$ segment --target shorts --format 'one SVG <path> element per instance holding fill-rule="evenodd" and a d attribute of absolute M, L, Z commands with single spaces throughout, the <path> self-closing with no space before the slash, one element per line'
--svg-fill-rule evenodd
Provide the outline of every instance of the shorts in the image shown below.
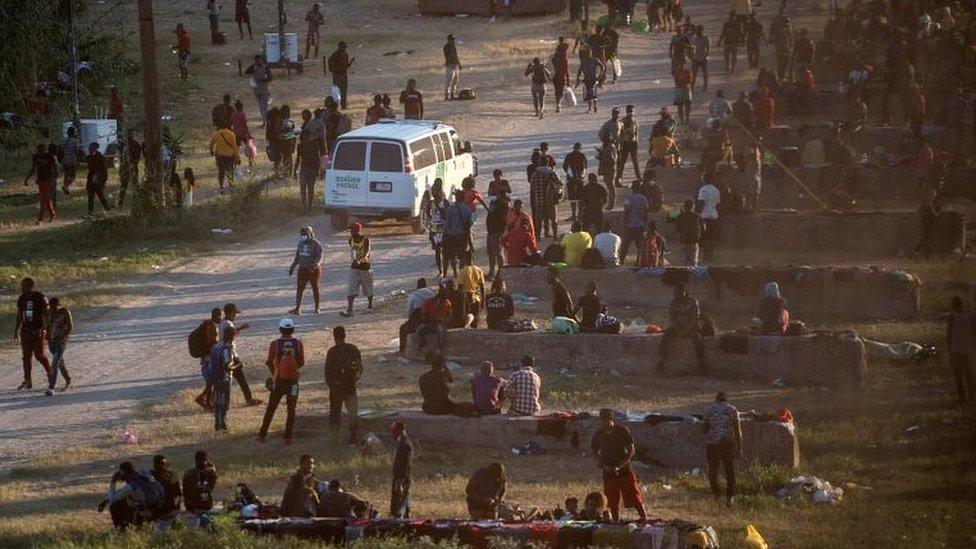
<path fill-rule="evenodd" d="M 181 69 L 187 69 L 190 61 L 190 52 L 184 53 L 178 53 L 178 64 Z"/>
<path fill-rule="evenodd" d="M 235 23 L 250 23 L 249 8 L 245 7 L 244 8 L 236 11 L 235 14 Z"/>
<path fill-rule="evenodd" d="M 373 275 L 371 270 L 350 269 L 348 280 L 348 287 L 347 296 L 352 297 L 358 296 L 361 288 L 365 297 L 373 297 Z"/>
<path fill-rule="evenodd" d="M 320 34 L 317 29 L 314 31 L 310 30 L 307 34 L 307 40 L 310 45 L 315 46 L 319 46 L 320 42 Z"/>
<path fill-rule="evenodd" d="M 674 95 L 674 104 L 677 105 L 690 104 L 692 101 L 692 93 L 690 89 L 680 88 L 676 88 Z"/>
<path fill-rule="evenodd" d="M 638 480 L 632 471 L 631 473 L 621 476 L 603 476 L 603 489 L 604 493 L 607 498 L 609 507 L 614 508 L 618 507 L 622 499 L 625 507 L 631 508 L 643 505 L 643 501 Z"/>
<path fill-rule="evenodd" d="M 299 267 L 297 277 L 297 283 L 298 287 L 303 288 L 310 283 L 317 285 L 321 279 L 322 269 L 319 267 Z"/>
<path fill-rule="evenodd" d="M 450 259 L 460 258 L 461 254 L 464 250 L 467 244 L 467 236 L 462 234 L 463 235 L 444 235 L 442 241 L 442 247 L 445 258 Z"/>
<path fill-rule="evenodd" d="M 439 250 L 442 248 L 443 234 L 438 232 L 428 232 L 429 240 L 432 250 Z"/>

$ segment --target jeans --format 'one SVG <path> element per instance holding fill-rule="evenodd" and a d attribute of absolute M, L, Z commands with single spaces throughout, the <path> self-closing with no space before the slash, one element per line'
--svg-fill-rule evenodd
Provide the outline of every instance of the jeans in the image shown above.
<path fill-rule="evenodd" d="M 52 379 L 51 386 L 56 385 L 58 373 L 60 371 L 66 383 L 70 383 L 70 376 L 67 371 L 63 357 L 67 343 L 66 339 L 59 341 L 49 341 L 48 346 L 52 356 L 51 360 L 52 374 L 51 372 Z"/>
<path fill-rule="evenodd" d="M 229 378 L 225 378 L 215 383 L 213 387 L 213 395 L 211 404 L 214 415 L 214 420 L 215 430 L 227 429 L 226 418 L 229 409 L 231 384 Z"/>
<path fill-rule="evenodd" d="M 726 480 L 726 498 L 732 498 L 735 494 L 735 454 L 736 454 L 733 441 L 729 440 L 724 440 L 717 444 L 708 444 L 706 452 L 707 456 L 709 484 L 714 495 L 717 497 L 721 495 L 721 491 L 718 480 L 719 466 L 720 462 L 724 467 L 724 472 Z"/>
<path fill-rule="evenodd" d="M 270 92 L 261 92 L 255 91 L 254 95 L 258 105 L 263 124 L 267 123 L 268 108 L 270 100 Z"/>
<path fill-rule="evenodd" d="M 276 379 L 268 401 L 259 434 L 262 437 L 266 436 L 272 420 L 279 404 L 282 398 L 286 398 L 286 403 L 287 411 L 284 438 L 289 440 L 292 436 L 299 389 L 297 380 L 292 380 Z"/>
<path fill-rule="evenodd" d="M 433 322 L 423 323 L 415 330 L 415 335 L 417 339 L 418 348 L 422 349 L 424 346 L 426 336 L 430 334 L 436 335 L 435 348 L 429 349 L 430 353 L 442 348 L 443 348 L 445 332 L 446 332 L 444 325 L 437 321 Z"/>
<path fill-rule="evenodd" d="M 410 517 L 410 497 L 409 492 L 411 484 L 411 479 L 408 477 L 404 478 L 394 478 L 392 482 L 390 513 L 391 518 L 398 519 L 406 519 Z"/>
<path fill-rule="evenodd" d="M 333 429 L 338 429 L 341 424 L 341 412 L 344 404 L 349 418 L 350 441 L 356 441 L 356 436 L 358 413 L 358 401 L 357 394 L 354 387 L 351 391 L 342 390 L 330 387 L 329 392 L 330 418 L 329 417 L 330 425 Z"/>
<path fill-rule="evenodd" d="M 333 75 L 333 85 L 339 88 L 340 94 L 340 101 L 339 101 L 341 109 L 345 110 L 347 107 L 347 103 L 348 77 L 345 75 L 337 76 Z"/>

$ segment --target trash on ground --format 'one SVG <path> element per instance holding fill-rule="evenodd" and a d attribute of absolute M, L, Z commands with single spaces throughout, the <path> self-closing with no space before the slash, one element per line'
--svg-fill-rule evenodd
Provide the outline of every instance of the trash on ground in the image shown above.
<path fill-rule="evenodd" d="M 127 429 L 120 437 L 120 442 L 124 444 L 138 444 L 138 438 L 136 434 Z"/>
<path fill-rule="evenodd" d="M 227 228 L 213 228 L 211 231 L 212 234 L 227 235 L 232 234 L 234 230 Z"/>
<path fill-rule="evenodd" d="M 844 492 L 842 488 L 832 486 L 830 482 L 818 478 L 814 476 L 799 476 L 794 478 L 790 481 L 789 485 L 774 492 L 774 497 L 781 499 L 791 499 L 796 496 L 801 495 L 808 495 L 811 501 L 818 504 L 837 503 L 843 500 Z"/>
<path fill-rule="evenodd" d="M 919 425 L 913 425 L 905 429 L 905 433 L 910 433 L 918 431 L 921 429 Z"/>
<path fill-rule="evenodd" d="M 376 434 L 370 431 L 362 440 L 360 447 L 361 453 L 372 455 L 378 455 L 386 451 L 385 446 Z"/>
<path fill-rule="evenodd" d="M 781 378 L 777 378 L 771 383 L 775 386 L 780 387 L 785 387 L 786 385 L 785 381 Z"/>
<path fill-rule="evenodd" d="M 514 446 L 510 449 L 513 455 L 537 455 L 543 453 L 543 449 L 539 445 L 533 441 L 530 441 L 525 444 L 518 446 Z"/>
<path fill-rule="evenodd" d="M 745 539 L 746 545 L 749 549 L 768 549 L 768 545 L 753 524 L 749 524 L 746 528 L 746 535 Z"/>

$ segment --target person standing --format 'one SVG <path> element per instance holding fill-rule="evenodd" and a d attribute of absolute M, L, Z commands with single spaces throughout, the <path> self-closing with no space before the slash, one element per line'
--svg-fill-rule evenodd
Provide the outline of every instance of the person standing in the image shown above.
<path fill-rule="evenodd" d="M 758 20 L 754 11 L 750 13 L 749 18 L 745 24 L 745 36 L 746 42 L 747 58 L 750 69 L 757 69 L 759 64 L 761 45 L 765 37 L 763 24 Z"/>
<path fill-rule="evenodd" d="M 223 333 L 232 327 L 238 334 L 250 328 L 249 323 L 243 323 L 238 326 L 236 322 L 239 313 L 241 312 L 234 303 L 226 303 L 223 308 L 223 317 L 219 329 L 219 337 L 223 338 Z M 249 384 L 244 373 L 243 368 L 237 368 L 232 373 L 241 390 L 246 402 L 246 406 L 255 406 L 260 404 L 264 401 L 253 398 Z"/>
<path fill-rule="evenodd" d="M 124 144 L 120 143 L 120 148 L 119 153 L 121 157 L 120 173 L 119 174 L 120 185 L 117 202 L 119 209 L 123 206 L 126 193 L 129 187 L 137 188 L 139 183 L 139 164 L 143 158 L 144 146 L 136 138 L 134 129 L 128 128 Z M 182 202 L 174 202 L 179 206 Z"/>
<path fill-rule="evenodd" d="M 67 135 L 62 139 L 59 150 L 60 154 L 60 162 L 64 176 L 62 188 L 66 195 L 70 194 L 69 188 L 76 178 L 76 173 L 79 158 L 84 154 L 81 148 L 77 135 L 77 130 L 73 125 L 67 128 Z"/>
<path fill-rule="evenodd" d="M 298 272 L 295 307 L 289 313 L 295 315 L 301 315 L 301 305 L 305 288 L 309 284 L 311 285 L 315 308 L 313 313 L 320 314 L 319 283 L 321 279 L 321 264 L 323 253 L 322 245 L 315 237 L 311 226 L 300 229 L 300 241 L 297 247 L 294 259 L 289 269 L 289 277 L 293 274 L 297 265 Z"/>
<path fill-rule="evenodd" d="M 698 265 L 699 251 L 699 247 L 703 231 L 703 224 L 700 215 L 694 211 L 694 205 L 693 201 L 689 199 L 684 202 L 682 210 L 676 221 L 679 235 L 680 249 L 679 260 L 681 265 L 685 265 L 693 267 Z"/>
<path fill-rule="evenodd" d="M 699 367 L 704 372 L 707 368 L 703 340 L 699 329 L 700 309 L 698 300 L 689 294 L 684 283 L 680 283 L 674 286 L 674 296 L 669 307 L 669 318 L 672 325 L 664 330 L 659 349 L 659 361 L 657 366 L 658 372 L 663 372 L 667 361 L 669 348 L 672 340 L 678 337 L 689 337 L 693 342 Z"/>
<path fill-rule="evenodd" d="M 488 215 L 486 216 L 487 250 L 489 265 L 487 280 L 493 280 L 496 275 L 500 276 L 503 263 L 501 240 L 506 231 L 509 203 L 508 192 L 502 190 L 500 194 L 490 198 L 490 205 Z"/>
<path fill-rule="evenodd" d="M 234 108 L 231 103 L 231 95 L 225 93 L 222 98 L 222 102 L 213 107 L 212 112 L 212 124 L 215 129 L 219 129 L 227 127 L 231 127 L 231 118 L 234 112 Z"/>
<path fill-rule="evenodd" d="M 321 12 L 321 6 L 319 2 L 316 2 L 310 11 L 306 13 L 305 20 L 308 25 L 307 35 L 306 39 L 305 58 L 308 59 L 311 47 L 314 46 L 314 57 L 317 58 L 319 54 L 320 34 L 320 28 L 325 22 L 324 16 Z"/>
<path fill-rule="evenodd" d="M 695 30 L 695 35 L 692 40 L 692 53 L 691 57 L 692 61 L 692 88 L 694 88 L 700 71 L 702 77 L 703 87 L 703 91 L 707 91 L 708 87 L 708 60 L 711 48 L 711 42 L 709 37 L 705 35 L 703 26 L 698 25 Z"/>
<path fill-rule="evenodd" d="M 250 0 L 235 0 L 235 21 L 239 30 L 240 39 L 244 39 L 244 32 L 243 28 L 245 24 L 248 32 L 248 38 L 253 40 L 249 9 Z"/>
<path fill-rule="evenodd" d="M 726 488 L 725 495 L 727 505 L 732 506 L 736 488 L 735 471 L 735 459 L 742 459 L 742 441 L 741 424 L 738 410 L 728 402 L 725 392 L 720 392 L 716 395 L 714 404 L 706 411 L 703 426 L 705 434 L 709 484 L 714 497 L 718 499 L 721 495 L 721 490 L 718 481 L 719 464 L 723 465 L 726 481 Z"/>
<path fill-rule="evenodd" d="M 747 192 L 747 204 L 753 212 L 758 210 L 758 203 L 762 188 L 762 156 L 760 144 L 753 140 L 748 146 L 744 156 L 743 167 L 743 176 Z"/>
<path fill-rule="evenodd" d="M 679 60 L 673 73 L 674 85 L 674 103 L 677 108 L 679 121 L 683 124 L 688 124 L 690 120 L 690 111 L 693 98 L 692 87 L 692 73 L 687 69 L 683 60 Z"/>
<path fill-rule="evenodd" d="M 697 197 L 701 219 L 703 224 L 702 253 L 705 259 L 711 260 L 719 235 L 719 205 L 721 202 L 721 194 L 717 187 L 709 181 L 706 181 L 704 185 L 698 190 Z"/>
<path fill-rule="evenodd" d="M 87 161 L 88 172 L 86 184 L 87 202 L 87 217 L 93 217 L 94 203 L 96 196 L 104 211 L 111 211 L 111 207 L 108 202 L 105 196 L 105 187 L 108 179 L 107 164 L 105 158 L 99 150 L 99 145 L 94 142 L 89 145 L 89 153 L 87 157 Z"/>
<path fill-rule="evenodd" d="M 49 301 L 47 325 L 47 335 L 48 347 L 52 355 L 51 360 L 52 389 L 56 384 L 59 371 L 66 382 L 61 392 L 67 391 L 71 384 L 71 378 L 65 365 L 64 356 L 68 339 L 74 327 L 72 314 L 69 309 L 61 304 L 59 298 L 53 297 Z"/>
<path fill-rule="evenodd" d="M 627 105 L 625 109 L 625 115 L 621 120 L 621 126 L 619 136 L 619 150 L 616 180 L 618 184 L 622 181 L 623 171 L 628 159 L 630 159 L 635 173 L 635 177 L 639 180 L 641 177 L 638 161 L 639 124 L 634 113 L 634 105 Z"/>
<path fill-rule="evenodd" d="M 456 190 L 454 194 L 454 202 L 447 206 L 444 213 L 444 233 L 442 239 L 442 270 L 446 274 L 449 265 L 455 277 L 457 276 L 458 263 L 462 255 L 468 248 L 468 236 L 470 232 L 472 221 L 472 210 L 465 204 L 463 191 Z"/>
<path fill-rule="evenodd" d="M 531 93 L 536 117 L 540 119 L 544 118 L 545 102 L 545 93 L 546 85 L 553 79 L 547 68 L 541 63 L 540 58 L 536 57 L 532 61 L 527 67 L 524 72 L 524 76 L 531 77 Z"/>
<path fill-rule="evenodd" d="M 372 312 L 373 298 L 373 273 L 371 267 L 371 246 L 370 239 L 364 234 L 362 225 L 358 222 L 350 225 L 350 237 L 348 241 L 352 260 L 348 279 L 347 306 L 346 311 L 340 311 L 341 316 L 352 317 L 354 300 L 359 294 L 360 289 L 367 300 L 367 312 Z"/>
<path fill-rule="evenodd" d="M 553 80 L 555 99 L 555 111 L 559 114 L 565 89 L 570 86 L 569 63 L 569 46 L 564 36 L 559 36 L 556 49 L 552 57 L 552 61 L 554 69 L 553 74 Z"/>
<path fill-rule="evenodd" d="M 509 414 L 523 416 L 534 416 L 540 412 L 541 406 L 539 398 L 541 389 L 541 378 L 533 369 L 534 360 L 533 356 L 525 355 L 521 360 L 521 367 L 509 377 L 506 391 L 507 397 L 511 402 Z"/>
<path fill-rule="evenodd" d="M 188 69 L 191 53 L 191 43 L 189 34 L 182 23 L 178 23 L 175 30 L 176 40 L 175 48 L 177 53 L 179 72 L 181 80 L 186 80 L 188 75 Z"/>
<path fill-rule="evenodd" d="M 631 243 L 636 245 L 643 234 L 649 219 L 649 205 L 646 197 L 641 191 L 641 185 L 640 181 L 634 181 L 632 185 L 632 191 L 625 203 L 624 207 L 625 229 L 620 251 L 619 261 L 621 265 L 624 265 L 628 254 Z"/>
<path fill-rule="evenodd" d="M 303 206 L 307 213 L 311 213 L 315 196 L 315 185 L 320 174 L 322 163 L 322 158 L 326 153 L 324 126 L 319 118 L 313 116 L 311 111 L 305 108 L 302 112 L 303 124 L 299 134 L 297 147 L 300 193 Z"/>
<path fill-rule="evenodd" d="M 51 154 L 43 144 L 39 144 L 32 158 L 31 167 L 24 180 L 24 187 L 28 186 L 30 177 L 34 175 L 38 189 L 38 200 L 39 206 L 36 224 L 40 225 L 46 213 L 49 218 L 49 222 L 53 222 L 56 217 L 55 206 L 51 196 L 56 192 L 57 166 L 57 161 L 55 156 Z"/>
<path fill-rule="evenodd" d="M 718 43 L 720 46 L 724 44 L 724 55 L 727 72 L 734 73 L 737 63 L 738 51 L 742 37 L 742 27 L 734 10 L 729 15 L 728 20 L 724 23 Z"/>
<path fill-rule="evenodd" d="M 21 281 L 21 294 L 17 302 L 17 313 L 14 332 L 14 341 L 20 343 L 22 352 L 23 376 L 23 381 L 17 390 L 27 390 L 32 389 L 32 377 L 31 373 L 34 358 L 42 365 L 49 379 L 49 389 L 45 392 L 49 397 L 52 392 L 54 380 L 51 364 L 45 354 L 44 349 L 44 343 L 47 335 L 46 328 L 48 309 L 47 300 L 43 293 L 35 290 L 35 281 L 28 276 Z"/>
<path fill-rule="evenodd" d="M 347 106 L 348 92 L 348 71 L 354 62 L 356 58 L 350 58 L 347 52 L 347 45 L 345 41 L 338 41 L 337 48 L 329 57 L 326 64 L 327 71 L 332 74 L 333 86 L 339 89 L 339 104 L 342 110 L 346 110 Z"/>
<path fill-rule="evenodd" d="M 279 321 L 279 329 L 280 337 L 270 344 L 267 359 L 265 363 L 271 373 L 272 387 L 260 430 L 256 440 L 259 444 L 265 440 L 273 417 L 282 398 L 286 399 L 287 412 L 284 439 L 285 446 L 291 444 L 299 387 L 300 369 L 306 364 L 302 341 L 294 337 L 295 325 L 292 319 L 286 317 Z"/>
<path fill-rule="evenodd" d="M 344 326 L 338 326 L 333 329 L 334 346 L 328 350 L 325 363 L 325 379 L 329 390 L 330 426 L 334 431 L 338 431 L 341 425 L 341 411 L 345 405 L 349 423 L 349 442 L 354 445 L 357 441 L 357 420 L 358 412 L 357 383 L 363 372 L 362 358 L 359 349 L 354 345 L 346 343 L 346 332 Z"/>
<path fill-rule="evenodd" d="M 212 41 L 215 45 L 217 42 L 217 38 L 219 34 L 219 19 L 221 6 L 219 4 L 216 0 L 207 0 L 206 4 L 208 15 L 209 25 Z"/>
<path fill-rule="evenodd" d="M 390 431 L 395 440 L 394 453 L 392 468 L 392 484 L 390 510 L 390 516 L 394 519 L 410 519 L 410 494 L 413 447 L 412 442 L 406 430 L 404 422 L 397 421 L 392 424 Z"/>
<path fill-rule="evenodd" d="M 559 183 L 558 177 L 554 170 L 545 162 L 544 155 L 534 169 L 530 182 L 530 200 L 533 220 L 537 241 L 542 234 L 556 238 L 558 234 L 555 212 L 556 208 L 556 188 Z"/>
<path fill-rule="evenodd" d="M 567 154 L 563 161 L 562 168 L 566 175 L 567 198 L 570 204 L 571 210 L 571 220 L 576 221 L 581 213 L 579 203 L 583 198 L 582 194 L 587 170 L 587 160 L 585 156 L 582 152 L 582 144 L 576 141 L 571 152 Z"/>
<path fill-rule="evenodd" d="M 947 316 L 947 343 L 956 386 L 958 401 L 961 404 L 974 401 L 974 377 L 973 373 L 974 335 L 976 328 L 976 315 L 972 312 L 964 309 L 962 296 L 954 296 L 952 300 L 952 310 Z"/>
<path fill-rule="evenodd" d="M 416 87 L 416 79 L 410 78 L 406 85 L 406 89 L 402 91 L 399 97 L 399 103 L 404 106 L 404 119 L 411 120 L 422 120 L 424 116 L 423 95 Z"/>
<path fill-rule="evenodd" d="M 457 279 L 457 288 L 464 295 L 467 311 L 473 316 L 473 320 L 469 327 L 477 328 L 480 316 L 480 312 L 485 301 L 485 277 L 482 269 L 473 263 L 471 250 L 467 250 L 462 254 L 461 263 L 461 267 Z"/>
<path fill-rule="evenodd" d="M 215 158 L 218 175 L 219 190 L 224 191 L 225 180 L 227 180 L 228 188 L 233 189 L 234 174 L 235 168 L 241 162 L 239 149 L 237 146 L 236 136 L 230 128 L 229 123 L 223 125 L 213 133 L 209 146 L 210 153 Z"/>
<path fill-rule="evenodd" d="M 213 385 L 213 394 L 211 403 L 214 416 L 214 425 L 215 431 L 224 431 L 228 430 L 226 419 L 230 404 L 231 379 L 232 373 L 242 368 L 242 363 L 237 353 L 235 343 L 237 332 L 236 328 L 230 327 L 223 330 L 221 341 L 216 344 L 209 355 L 207 368 L 208 372 L 207 378 Z"/>
<path fill-rule="evenodd" d="M 777 60 L 777 73 L 780 79 L 788 78 L 790 74 L 790 61 L 792 57 L 792 48 L 794 41 L 792 24 L 790 19 L 786 14 L 786 3 L 782 3 L 778 14 L 774 18 L 770 27 L 770 40 L 773 42 Z"/>
<path fill-rule="evenodd" d="M 732 105 L 732 114 L 734 118 L 742 127 L 746 131 L 751 133 L 754 126 L 754 108 L 745 91 L 741 91 L 738 98 Z"/>
<path fill-rule="evenodd" d="M 253 93 L 258 104 L 259 110 L 262 120 L 262 129 L 268 122 L 268 111 L 270 99 L 270 93 L 269 84 L 273 79 L 273 75 L 269 66 L 266 64 L 262 55 L 255 55 L 253 62 L 245 71 L 245 74 L 251 76 L 252 87 Z"/>
<path fill-rule="evenodd" d="M 443 47 L 443 51 L 445 62 L 445 86 L 444 90 L 445 100 L 454 100 L 458 91 L 460 73 L 462 68 L 459 58 L 456 42 L 454 34 L 448 34 L 446 43 Z"/>
<path fill-rule="evenodd" d="M 580 65 L 577 72 L 576 79 L 577 88 L 582 79 L 585 91 L 584 98 L 587 104 L 587 113 L 596 113 L 598 110 L 598 88 L 605 79 L 606 73 L 606 67 L 605 63 L 596 57 L 590 50 L 584 48 L 580 50 Z"/>
<path fill-rule="evenodd" d="M 639 483 L 630 463 L 635 454 L 635 444 L 629 429 L 614 420 L 613 411 L 609 409 L 600 409 L 600 426 L 591 439 L 591 448 L 599 466 L 602 470 L 603 488 L 613 520 L 620 521 L 620 504 L 622 499 L 625 507 L 634 509 L 643 521 L 647 518 Z"/>

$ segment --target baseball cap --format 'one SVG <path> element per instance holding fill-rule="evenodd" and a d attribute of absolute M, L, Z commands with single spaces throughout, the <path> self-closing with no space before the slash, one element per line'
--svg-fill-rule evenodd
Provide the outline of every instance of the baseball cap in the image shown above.
<path fill-rule="evenodd" d="M 279 322 L 278 328 L 283 329 L 294 329 L 295 325 L 293 319 L 289 317 L 283 317 Z"/>

